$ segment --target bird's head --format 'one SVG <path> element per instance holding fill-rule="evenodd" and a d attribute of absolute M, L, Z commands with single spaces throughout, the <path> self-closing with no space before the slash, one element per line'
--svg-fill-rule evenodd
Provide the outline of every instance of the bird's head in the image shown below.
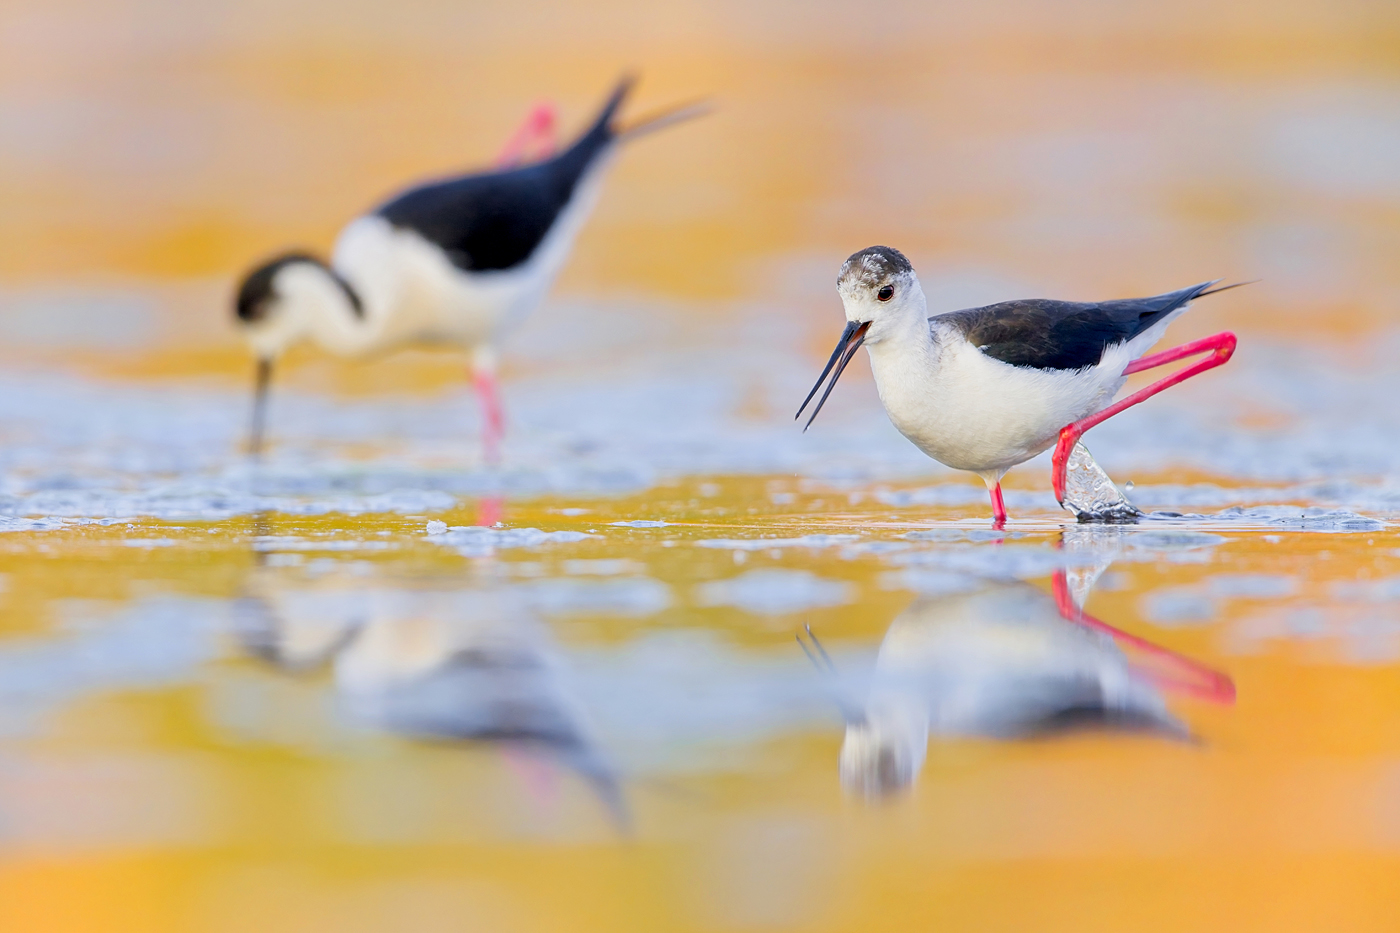
<path fill-rule="evenodd" d="M 926 316 L 926 302 L 916 274 L 908 259 L 896 249 L 883 246 L 873 246 L 851 255 L 842 265 L 837 282 L 838 293 L 842 301 L 848 323 L 861 331 L 864 343 L 873 344 L 885 339 L 896 323 L 911 314 Z"/>
<path fill-rule="evenodd" d="M 926 300 L 912 266 L 903 254 L 891 247 L 873 246 L 855 253 L 844 262 L 838 276 L 837 285 L 848 323 L 826 367 L 799 411 L 799 416 L 834 368 L 835 372 L 808 422 L 809 427 L 849 361 L 863 344 L 876 344 L 888 338 L 903 326 L 926 319 Z"/>
<path fill-rule="evenodd" d="M 316 336 L 318 322 L 325 314 L 360 316 L 362 312 L 359 297 L 349 285 L 320 259 L 307 253 L 293 252 L 280 255 L 262 263 L 246 275 L 239 287 L 235 303 L 236 319 L 260 360 L 275 360 L 293 344 L 308 337 Z"/>

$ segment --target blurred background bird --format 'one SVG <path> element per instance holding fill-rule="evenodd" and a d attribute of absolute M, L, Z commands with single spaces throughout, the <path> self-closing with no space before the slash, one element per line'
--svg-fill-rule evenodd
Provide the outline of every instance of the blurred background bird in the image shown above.
<path fill-rule="evenodd" d="M 496 346 L 500 338 L 539 304 L 564 265 L 576 237 L 599 196 L 602 177 L 620 143 L 704 112 L 696 104 L 674 108 L 624 127 L 615 120 L 633 85 L 631 77 L 621 80 L 590 125 L 568 148 L 542 160 L 517 165 L 528 152 L 553 150 L 553 111 L 537 107 L 509 142 L 495 169 L 417 184 L 350 222 L 341 232 L 328 262 L 306 251 L 287 252 L 264 261 L 244 277 L 236 297 L 235 315 L 257 360 L 254 408 L 249 445 L 255 456 L 262 449 L 267 396 L 275 364 L 290 347 L 308 339 L 336 356 L 365 356 L 412 344 L 457 346 L 468 351 L 483 410 L 483 451 L 486 462 L 497 463 L 504 424 L 496 387 Z"/>

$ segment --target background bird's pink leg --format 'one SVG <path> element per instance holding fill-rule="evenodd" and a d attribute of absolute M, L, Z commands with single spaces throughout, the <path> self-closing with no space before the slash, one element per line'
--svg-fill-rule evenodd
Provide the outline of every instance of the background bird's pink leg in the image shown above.
<path fill-rule="evenodd" d="M 556 111 L 552 103 L 544 102 L 535 106 L 508 140 L 497 157 L 497 166 L 504 168 L 513 167 L 531 159 L 542 159 L 552 154 L 556 146 L 555 128 Z M 474 356 L 473 367 L 474 384 L 481 404 L 483 423 L 482 433 L 483 459 L 488 466 L 497 466 L 500 461 L 500 449 L 504 436 L 504 418 L 495 374 L 494 355 L 486 348 L 480 346 Z M 480 501 L 477 519 L 479 525 L 493 526 L 501 520 L 504 502 L 500 496 L 487 496 Z"/>
<path fill-rule="evenodd" d="M 480 402 L 483 422 L 482 427 L 483 460 L 488 467 L 498 466 L 501 458 L 500 450 L 504 435 L 504 418 L 499 396 L 493 360 L 490 354 L 479 349 L 474 366 L 474 382 Z M 487 495 L 479 501 L 476 523 L 481 526 L 494 526 L 503 519 L 503 497 L 496 495 Z"/>
<path fill-rule="evenodd" d="M 497 158 L 498 167 L 507 168 L 521 164 L 531 159 L 543 159 L 552 154 L 556 146 L 555 129 L 556 111 L 552 103 L 545 102 L 536 105 L 506 143 Z"/>
<path fill-rule="evenodd" d="M 504 417 L 500 402 L 496 379 L 493 368 L 477 367 L 474 372 L 474 384 L 481 404 L 483 423 L 482 431 L 483 457 L 486 463 L 493 466 L 498 465 L 500 461 L 500 446 L 504 436 Z"/>
<path fill-rule="evenodd" d="M 476 519 L 476 525 L 483 527 L 493 527 L 502 522 L 504 501 L 502 496 L 496 495 L 482 497 L 478 504 Z"/>
<path fill-rule="evenodd" d="M 1066 469 L 1069 456 L 1084 432 L 1111 417 L 1155 395 L 1196 375 L 1219 366 L 1228 361 L 1236 348 L 1237 340 L 1233 333 L 1225 332 L 1157 354 L 1139 359 L 1125 369 L 1125 374 L 1139 371 L 1205 352 L 1210 352 L 1210 356 L 1125 398 L 1095 414 L 1062 428 L 1052 461 L 1052 483 L 1057 499 L 1063 503 L 1065 493 Z"/>

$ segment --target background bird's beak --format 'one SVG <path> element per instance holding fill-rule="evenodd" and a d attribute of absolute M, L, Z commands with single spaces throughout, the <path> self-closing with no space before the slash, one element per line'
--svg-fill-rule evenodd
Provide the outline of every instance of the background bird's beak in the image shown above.
<path fill-rule="evenodd" d="M 835 366 L 835 372 L 804 428 L 804 432 L 815 419 L 835 385 L 844 369 L 862 344 L 871 322 L 852 322 L 848 323 L 837 345 L 815 385 L 799 409 L 795 418 L 800 416 Z"/>

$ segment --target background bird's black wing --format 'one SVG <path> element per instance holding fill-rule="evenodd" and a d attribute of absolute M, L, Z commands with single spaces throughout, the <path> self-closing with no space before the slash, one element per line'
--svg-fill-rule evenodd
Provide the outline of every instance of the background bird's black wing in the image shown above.
<path fill-rule="evenodd" d="M 959 328 L 967 339 L 990 357 L 1012 365 L 1049 369 L 1077 369 L 1098 364 L 1106 348 L 1138 336 L 1167 315 L 1208 291 L 1215 282 L 1209 282 L 1149 298 L 1126 299 L 1094 303 L 1083 303 L 1038 299 L 1017 300 L 938 315 L 933 320 L 950 323 Z"/>
<path fill-rule="evenodd" d="M 375 212 L 397 227 L 412 230 L 443 249 L 455 266 L 468 271 L 507 270 L 528 260 L 572 198 L 587 171 L 617 138 L 611 121 L 630 88 L 631 80 L 625 80 L 615 89 L 592 126 L 568 149 L 545 161 L 515 169 L 468 175 L 414 187 L 384 204 Z"/>

